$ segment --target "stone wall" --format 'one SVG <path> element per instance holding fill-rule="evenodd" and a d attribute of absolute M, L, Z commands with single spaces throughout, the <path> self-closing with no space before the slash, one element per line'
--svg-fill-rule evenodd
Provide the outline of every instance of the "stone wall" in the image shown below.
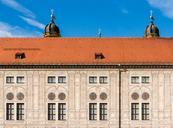
<path fill-rule="evenodd" d="M 119 128 L 119 71 L 115 69 L 79 69 L 49 69 L 45 70 L 41 69 L 25 70 L 4 70 L 6 69 L 0 71 L 0 128 L 22 128 L 26 127 L 31 128 Z M 130 69 L 127 71 L 122 73 L 122 104 L 121 108 L 122 128 L 169 128 L 173 127 L 173 74 L 172 70 L 156 69 Z M 59 102 L 63 102 L 67 104 L 67 116 L 66 121 L 48 121 L 47 116 L 48 112 L 47 104 L 50 102 Z M 25 103 L 25 121 L 6 121 L 6 102 L 21 103 L 19 102 Z M 89 103 L 93 103 L 108 103 L 108 121 L 89 121 Z M 135 102 L 140 103 L 145 103 L 145 102 L 150 104 L 150 120 L 144 121 L 140 120 L 134 121 L 131 120 L 131 103 Z M 47 77 L 50 75 L 63 75 L 67 77 L 67 81 L 66 84 L 47 84 Z M 131 84 L 130 79 L 132 75 L 145 76 L 150 76 L 150 83 L 146 85 L 144 84 L 137 84 L 135 85 Z M 5 81 L 7 75 L 14 76 L 25 76 L 25 83 L 21 85 L 15 84 L 8 85 Z M 93 85 L 89 84 L 89 76 L 93 76 L 108 76 L 108 83 L 104 85 L 96 84 Z M 48 94 L 53 91 L 56 95 L 56 98 L 52 101 L 48 100 Z M 62 92 L 66 94 L 66 99 L 62 101 L 58 99 L 58 94 Z M 97 98 L 94 100 L 89 100 L 89 93 L 96 92 Z M 13 100 L 7 100 L 6 96 L 8 92 L 12 92 L 14 96 Z M 23 93 L 25 97 L 21 102 L 16 97 L 19 92 Z M 107 95 L 107 99 L 103 101 L 100 98 L 100 94 L 104 91 Z M 149 95 L 149 99 L 145 100 L 142 99 L 142 94 L 146 91 Z M 135 91 L 139 94 L 139 98 L 136 100 L 132 99 L 132 95 Z"/>

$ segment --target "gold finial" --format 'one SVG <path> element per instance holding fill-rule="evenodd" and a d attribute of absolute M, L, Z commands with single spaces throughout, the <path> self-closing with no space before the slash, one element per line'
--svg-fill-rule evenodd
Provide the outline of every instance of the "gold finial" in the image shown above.
<path fill-rule="evenodd" d="M 150 14 L 150 19 L 153 24 L 154 20 L 153 11 L 151 9 Z"/>
<path fill-rule="evenodd" d="M 54 21 L 56 18 L 54 14 L 54 9 L 51 9 L 51 22 L 55 22 Z"/>
<path fill-rule="evenodd" d="M 102 37 L 102 33 L 100 27 L 98 30 L 98 37 L 101 38 Z"/>

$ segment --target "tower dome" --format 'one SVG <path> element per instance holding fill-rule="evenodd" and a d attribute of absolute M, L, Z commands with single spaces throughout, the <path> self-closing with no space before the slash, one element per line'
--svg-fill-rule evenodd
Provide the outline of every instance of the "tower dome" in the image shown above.
<path fill-rule="evenodd" d="M 150 19 L 151 19 L 150 24 L 146 27 L 144 35 L 144 37 L 148 38 L 157 37 L 155 38 L 160 37 L 160 35 L 158 27 L 154 25 L 154 17 L 151 11 L 151 14 Z"/>
<path fill-rule="evenodd" d="M 44 33 L 44 37 L 61 37 L 59 27 L 56 25 L 54 19 L 55 21 L 55 18 L 53 10 L 52 9 L 51 19 L 50 23 L 46 25 Z"/>

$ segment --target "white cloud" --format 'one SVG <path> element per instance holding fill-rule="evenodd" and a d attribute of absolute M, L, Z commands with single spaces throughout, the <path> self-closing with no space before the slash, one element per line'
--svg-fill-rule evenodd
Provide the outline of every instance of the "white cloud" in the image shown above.
<path fill-rule="evenodd" d="M 172 19 L 173 19 L 173 0 L 147 0 L 148 3 L 152 6 L 161 10 L 164 15 Z"/>
<path fill-rule="evenodd" d="M 120 11 L 124 14 L 128 14 L 130 12 L 126 9 L 123 9 Z"/>
<path fill-rule="evenodd" d="M 24 17 L 22 16 L 18 16 L 27 23 L 38 28 L 43 30 L 44 29 L 45 25 L 37 21 L 30 18 Z"/>
<path fill-rule="evenodd" d="M 18 16 L 28 24 L 43 30 L 45 26 L 45 25 L 33 19 L 37 18 L 36 17 L 34 13 L 28 9 L 26 8 L 15 0 L 0 0 L 1 3 L 19 12 L 23 15 L 25 16 Z M 21 27 L 17 26 L 13 26 L 7 23 L 3 22 L 0 21 L 0 37 L 33 37 L 42 35 L 41 32 L 36 31 L 32 31 L 26 30 Z"/>
<path fill-rule="evenodd" d="M 1 27 L 0 32 L 0 37 L 34 37 L 41 36 L 41 32 L 35 31 L 29 31 L 29 30 L 27 31 L 24 29 L 18 26 L 12 26 L 7 23 L 4 22 L 0 22 L 0 29 Z"/>
<path fill-rule="evenodd" d="M 35 14 L 31 11 L 20 4 L 18 3 L 14 0 L 0 0 L 0 2 L 9 7 L 13 9 L 18 11 L 19 12 L 20 12 L 25 15 L 32 18 L 35 18 Z"/>

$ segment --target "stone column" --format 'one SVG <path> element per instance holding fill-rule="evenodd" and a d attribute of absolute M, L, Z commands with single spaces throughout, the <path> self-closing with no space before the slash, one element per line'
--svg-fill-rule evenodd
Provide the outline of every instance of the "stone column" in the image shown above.
<path fill-rule="evenodd" d="M 68 116 L 68 120 L 69 122 L 68 127 L 74 127 L 75 123 L 76 125 L 75 120 L 76 120 L 75 113 L 75 72 L 73 71 L 69 71 L 68 74 L 68 80 L 69 78 L 68 84 L 69 88 L 68 93 L 69 98 L 68 99 L 68 113 L 66 113 L 70 116 Z"/>
<path fill-rule="evenodd" d="M 81 105 L 80 110 L 80 124 L 82 124 L 81 126 L 82 128 L 86 128 L 87 126 L 87 106 L 86 108 L 87 104 L 87 97 L 88 99 L 87 94 L 87 75 L 85 71 L 80 72 L 81 76 L 79 77 L 81 77 L 80 82 L 80 107 Z"/>
<path fill-rule="evenodd" d="M 3 125 L 5 118 L 5 113 L 4 104 L 5 106 L 4 99 L 4 72 L 2 71 L 0 71 L 0 126 Z"/>
<path fill-rule="evenodd" d="M 159 80 L 158 76 L 159 76 L 157 71 L 153 71 L 152 74 L 152 92 L 151 96 L 152 95 L 151 99 L 152 107 L 151 116 L 150 116 L 152 120 L 152 128 L 155 128 L 159 127 L 158 121 L 159 117 L 159 112 L 158 114 L 159 110 L 158 112 L 159 100 L 159 96 L 158 94 L 159 90 L 158 85 L 159 87 Z"/>
<path fill-rule="evenodd" d="M 164 94 L 165 99 L 164 102 L 165 100 L 164 105 L 164 118 L 166 121 L 168 126 L 171 126 L 169 125 L 171 120 L 171 114 L 170 116 L 171 110 L 171 72 L 167 71 L 166 73 L 165 71 L 165 85 L 164 89 L 165 87 L 164 92 L 165 96 Z"/>
<path fill-rule="evenodd" d="M 33 71 L 28 71 L 27 74 L 27 87 L 26 94 L 25 98 L 26 102 L 27 105 L 25 106 L 27 107 L 26 110 L 26 116 L 27 122 L 29 125 L 31 120 L 32 122 L 33 116 L 33 110 L 32 112 L 33 109 L 33 105 L 32 107 L 33 103 L 32 105 L 33 101 L 32 103 L 33 99 L 32 94 L 33 89 L 32 91 L 33 84 L 32 80 L 33 82 Z"/>
<path fill-rule="evenodd" d="M 116 71 L 112 71 L 111 73 L 110 71 L 110 92 L 108 96 L 109 96 L 110 111 L 109 112 L 110 128 L 118 128 L 118 122 L 119 124 L 118 119 L 119 119 L 118 116 L 118 110 L 119 112 L 118 107 L 118 95 L 119 97 L 118 88 L 119 90 L 118 85 L 118 75 Z"/>
<path fill-rule="evenodd" d="M 45 102 L 45 98 L 46 98 L 44 94 L 45 94 L 45 84 L 46 86 L 45 80 L 46 78 L 45 71 L 40 71 L 39 74 L 39 79 L 40 77 L 39 82 L 39 102 L 38 100 L 39 104 L 39 119 L 41 122 L 43 124 L 46 118 L 45 115 L 46 117 L 45 104 L 46 106 Z"/>
<path fill-rule="evenodd" d="M 171 90 L 170 88 L 171 94 L 171 119 L 172 123 L 171 121 L 171 127 L 173 127 L 173 72 L 171 72 L 171 79 L 170 77 L 171 81 L 171 88 L 170 86 Z"/>
<path fill-rule="evenodd" d="M 76 72 L 75 77 L 75 86 L 74 84 L 75 92 L 75 99 L 74 97 L 75 105 L 75 117 L 76 127 L 80 127 L 79 121 L 80 119 L 80 98 L 81 100 L 80 95 L 80 83 L 81 85 L 80 80 L 80 76 L 79 72 Z"/>
<path fill-rule="evenodd" d="M 122 72 L 121 75 L 122 76 L 121 79 L 122 77 L 121 84 L 121 95 L 122 99 L 121 104 L 121 110 L 122 108 L 121 112 L 121 116 L 122 128 L 128 127 L 129 125 L 129 115 L 130 111 L 129 102 L 129 96 L 128 91 L 129 93 L 129 87 L 128 83 L 129 79 L 129 75 L 128 71 L 126 72 Z"/>
<path fill-rule="evenodd" d="M 39 81 L 39 75 L 38 71 L 34 71 L 33 78 L 33 84 L 32 91 L 33 89 L 32 95 L 33 99 L 32 97 L 33 101 L 32 102 L 33 108 L 33 121 L 35 121 L 39 120 L 39 83 L 40 79 Z"/>
<path fill-rule="evenodd" d="M 164 72 L 163 71 L 159 71 L 159 81 L 158 85 L 159 91 L 159 105 L 158 103 L 159 111 L 159 120 L 163 120 L 164 118 L 164 99 L 165 101 L 164 94 Z"/>

